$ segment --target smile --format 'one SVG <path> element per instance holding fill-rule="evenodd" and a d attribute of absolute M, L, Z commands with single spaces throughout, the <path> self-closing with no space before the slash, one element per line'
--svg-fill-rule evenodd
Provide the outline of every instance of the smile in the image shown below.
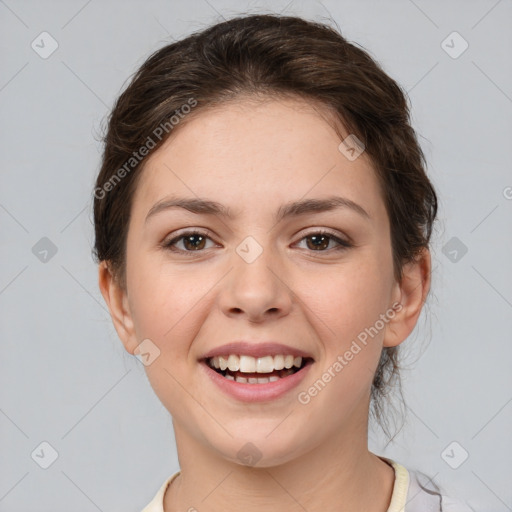
<path fill-rule="evenodd" d="M 206 359 L 206 364 L 211 368 L 228 380 L 246 384 L 265 384 L 278 381 L 298 372 L 308 364 L 312 359 L 288 354 L 277 355 L 271 356 L 255 357 L 244 355 L 231 354 L 223 356 L 217 356 Z"/>

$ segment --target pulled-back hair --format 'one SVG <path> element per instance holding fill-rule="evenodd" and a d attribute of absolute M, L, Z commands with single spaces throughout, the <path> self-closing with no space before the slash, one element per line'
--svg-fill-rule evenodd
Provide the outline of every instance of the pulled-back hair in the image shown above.
<path fill-rule="evenodd" d="M 437 199 L 435 191 L 425 172 L 425 158 L 412 128 L 406 94 L 366 51 L 349 42 L 336 30 L 324 24 L 295 17 L 271 15 L 251 15 L 238 17 L 219 23 L 159 49 L 145 61 L 117 100 L 109 116 L 101 167 L 94 192 L 95 258 L 97 262 L 106 261 L 121 285 L 125 287 L 126 242 L 133 195 L 149 153 L 155 151 L 185 123 L 205 110 L 246 96 L 266 98 L 297 97 L 313 105 L 323 106 L 352 134 L 365 144 L 365 152 L 372 162 L 389 218 L 394 276 L 400 282 L 404 264 L 414 261 L 423 249 L 429 247 L 432 228 L 437 212 Z M 384 347 L 374 378 L 371 393 L 372 413 L 388 435 L 382 403 L 392 389 L 401 388 L 397 347 Z"/>

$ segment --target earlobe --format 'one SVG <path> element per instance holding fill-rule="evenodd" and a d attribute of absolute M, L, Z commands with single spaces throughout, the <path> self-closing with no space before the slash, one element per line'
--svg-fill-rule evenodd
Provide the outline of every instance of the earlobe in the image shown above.
<path fill-rule="evenodd" d="M 398 302 L 399 306 L 395 310 L 395 314 L 386 327 L 386 332 L 384 338 L 383 346 L 388 347 L 396 346 L 403 342 L 410 334 L 413 330 L 418 320 L 430 288 L 431 278 L 431 258 L 429 250 L 425 247 L 415 261 L 405 264 L 403 270 L 403 276 L 401 282 L 395 284 L 394 297 L 394 302 Z"/>
<path fill-rule="evenodd" d="M 99 263 L 98 272 L 98 282 L 100 290 L 109 310 L 115 329 L 125 348 L 132 355 L 137 345 L 137 341 L 132 318 L 127 298 L 127 295 L 115 278 L 112 271 L 109 267 L 108 262 L 104 261 Z"/>

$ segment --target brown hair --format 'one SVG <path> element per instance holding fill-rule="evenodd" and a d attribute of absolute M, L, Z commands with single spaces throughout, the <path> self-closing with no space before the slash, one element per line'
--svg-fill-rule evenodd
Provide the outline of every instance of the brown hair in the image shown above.
<path fill-rule="evenodd" d="M 366 154 L 370 157 L 380 185 L 390 222 L 394 273 L 397 280 L 401 280 L 403 265 L 416 259 L 423 248 L 428 248 L 433 224 L 437 213 L 437 199 L 435 191 L 425 172 L 425 158 L 411 125 L 406 93 L 390 78 L 367 52 L 350 43 L 337 31 L 327 25 L 294 17 L 271 15 L 236 16 L 155 51 L 142 65 L 118 99 L 109 117 L 101 167 L 94 192 L 95 258 L 97 262 L 106 261 L 121 285 L 126 287 L 125 272 L 126 241 L 133 193 L 147 157 L 141 157 L 143 147 L 154 151 L 171 136 L 175 129 L 203 110 L 246 95 L 265 97 L 299 97 L 310 103 L 323 105 L 341 121 L 343 126 L 364 143 Z M 371 392 L 372 412 L 388 436 L 381 402 L 396 385 L 401 389 L 397 347 L 384 347 L 375 375 Z"/>

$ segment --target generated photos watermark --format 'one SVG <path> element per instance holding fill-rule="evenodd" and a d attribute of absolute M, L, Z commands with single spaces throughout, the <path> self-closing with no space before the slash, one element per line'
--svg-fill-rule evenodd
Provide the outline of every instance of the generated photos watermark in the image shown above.
<path fill-rule="evenodd" d="M 153 130 L 152 134 L 148 136 L 144 144 L 138 150 L 133 152 L 131 157 L 125 162 L 123 166 L 116 171 L 101 187 L 97 187 L 94 191 L 94 196 L 98 199 L 102 199 L 106 196 L 108 192 L 112 191 L 118 183 L 138 165 L 150 152 L 164 136 L 164 134 L 169 134 L 173 129 L 198 103 L 196 99 L 192 97 L 184 104 L 180 106 L 170 118 Z"/>
<path fill-rule="evenodd" d="M 300 404 L 306 405 L 325 388 L 327 384 L 349 364 L 353 359 L 367 344 L 369 335 L 373 339 L 385 326 L 403 307 L 402 303 L 396 302 L 384 313 L 380 314 L 379 319 L 370 327 L 365 329 L 358 334 L 357 340 L 353 340 L 350 348 L 336 358 L 336 359 L 308 389 L 300 392 L 297 397 Z"/>

